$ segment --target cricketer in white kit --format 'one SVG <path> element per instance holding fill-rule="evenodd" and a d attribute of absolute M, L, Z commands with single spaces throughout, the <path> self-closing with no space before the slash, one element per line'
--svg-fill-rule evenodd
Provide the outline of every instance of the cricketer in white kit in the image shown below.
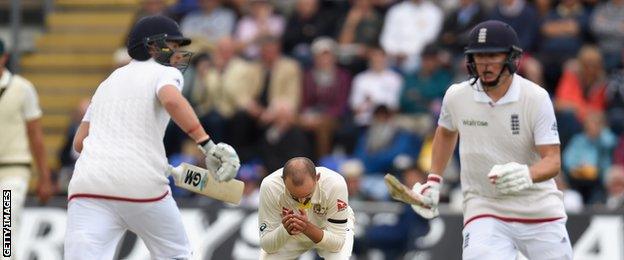
<path fill-rule="evenodd" d="M 287 162 L 283 168 L 276 171 L 263 179 L 260 189 L 259 226 L 260 234 L 261 254 L 260 259 L 296 259 L 302 254 L 311 249 L 315 248 L 320 256 L 328 260 L 348 260 L 352 253 L 354 234 L 354 214 L 348 203 L 348 196 L 346 182 L 340 174 L 323 167 L 316 167 L 309 159 L 302 157 L 295 157 Z"/>
<path fill-rule="evenodd" d="M 445 95 L 433 143 L 431 172 L 426 183 L 415 185 L 411 195 L 425 202 L 425 206 L 411 205 L 416 212 L 428 218 L 436 217 L 438 213 L 439 190 L 442 180 L 440 176 L 453 152 L 459 136 L 459 151 L 461 167 L 461 185 L 463 196 L 464 227 L 463 232 L 463 259 L 516 259 L 519 251 L 529 259 L 572 259 L 572 250 L 565 224 L 567 219 L 563 204 L 562 194 L 557 188 L 553 179 L 560 171 L 560 153 L 558 131 L 552 103 L 547 92 L 536 84 L 516 74 L 518 60 L 522 52 L 515 31 L 507 24 L 497 21 L 487 21 L 477 25 L 470 33 L 469 44 L 465 51 L 468 69 L 473 79 L 450 86 Z"/>
<path fill-rule="evenodd" d="M 206 167 L 217 175 L 218 181 L 225 181 L 234 177 L 239 167 L 239 159 L 233 148 L 224 143 L 214 144 L 200 124 L 191 107 L 181 94 L 183 78 L 179 68 L 186 65 L 184 59 L 188 53 L 176 50 L 181 46 L 190 44 L 190 40 L 182 36 L 176 23 L 169 18 L 162 16 L 149 16 L 138 21 L 131 31 L 128 43 L 128 52 L 133 59 L 129 64 L 116 70 L 98 87 L 74 140 L 74 148 L 80 153 L 68 190 L 68 213 L 65 246 L 65 259 L 113 259 L 119 242 L 126 230 L 132 231 L 144 241 L 153 259 L 190 259 L 192 253 L 179 210 L 170 193 L 168 182 L 169 169 L 163 143 L 164 131 L 170 118 L 198 143 L 200 149 L 206 156 Z"/>

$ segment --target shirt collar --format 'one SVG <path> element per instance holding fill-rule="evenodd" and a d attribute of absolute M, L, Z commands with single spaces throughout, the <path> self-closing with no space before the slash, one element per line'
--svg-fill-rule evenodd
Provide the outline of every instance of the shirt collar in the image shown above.
<path fill-rule="evenodd" d="M 7 86 L 10 82 L 11 77 L 12 75 L 10 71 L 6 69 L 4 69 L 1 77 L 0 78 L 0 89 L 3 88 L 7 87 Z"/>
<path fill-rule="evenodd" d="M 484 92 L 480 80 L 477 80 L 476 84 L 477 90 L 473 90 L 473 95 L 475 102 L 490 103 L 498 105 L 515 102 L 519 100 L 520 94 L 520 87 L 518 83 L 519 82 L 518 75 L 514 73 L 512 80 L 512 82 L 509 88 L 503 97 L 494 103 L 490 97 Z"/>

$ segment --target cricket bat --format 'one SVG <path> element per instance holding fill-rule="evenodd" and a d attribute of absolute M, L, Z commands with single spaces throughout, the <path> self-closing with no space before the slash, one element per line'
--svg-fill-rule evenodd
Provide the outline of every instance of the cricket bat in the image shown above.
<path fill-rule="evenodd" d="M 390 174 L 386 174 L 384 177 L 384 181 L 392 198 L 399 201 L 412 205 L 426 206 L 421 199 L 422 196 L 413 192 L 412 190 L 403 184 L 394 176 Z"/>
<path fill-rule="evenodd" d="M 175 185 L 193 192 L 201 194 L 214 199 L 238 205 L 240 203 L 242 196 L 244 187 L 244 183 L 240 180 L 234 179 L 224 182 L 217 181 L 209 170 L 186 163 L 182 163 L 176 167 L 172 167 L 171 173 L 174 179 Z"/>

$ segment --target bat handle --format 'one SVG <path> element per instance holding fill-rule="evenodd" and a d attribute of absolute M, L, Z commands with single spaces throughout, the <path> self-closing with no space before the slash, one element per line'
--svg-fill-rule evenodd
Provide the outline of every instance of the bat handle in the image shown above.
<path fill-rule="evenodd" d="M 174 167 L 170 165 L 168 165 L 167 176 L 171 175 L 177 180 L 180 175 L 181 177 L 183 169 L 181 165 L 176 167 Z"/>

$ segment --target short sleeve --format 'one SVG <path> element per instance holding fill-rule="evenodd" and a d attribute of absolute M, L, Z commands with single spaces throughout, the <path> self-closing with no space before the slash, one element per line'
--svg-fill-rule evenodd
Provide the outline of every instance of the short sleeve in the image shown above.
<path fill-rule="evenodd" d="M 538 101 L 539 105 L 535 107 L 533 122 L 533 130 L 535 142 L 535 145 L 560 144 L 558 132 L 557 123 L 555 116 L 554 109 L 551 101 L 546 92 L 544 95 L 541 95 Z"/>
<path fill-rule="evenodd" d="M 178 69 L 171 67 L 166 67 L 166 69 L 162 71 L 162 73 L 159 78 L 157 82 L 156 93 L 163 87 L 167 85 L 171 85 L 175 86 L 178 90 L 182 91 L 182 90 L 184 83 L 183 77 L 181 73 Z"/>
<path fill-rule="evenodd" d="M 91 106 L 92 108 L 91 103 L 87 108 L 82 120 L 82 122 L 90 122 L 91 114 Z"/>
<path fill-rule="evenodd" d="M 452 116 L 449 105 L 449 93 L 447 90 L 447 92 L 443 99 L 440 115 L 438 121 L 438 125 L 452 131 L 457 131 L 457 128 Z"/>
<path fill-rule="evenodd" d="M 38 97 L 35 88 L 30 84 L 24 84 L 25 94 L 25 99 L 22 108 L 22 113 L 24 118 L 28 121 L 42 117 L 42 112 L 38 102 Z"/>

